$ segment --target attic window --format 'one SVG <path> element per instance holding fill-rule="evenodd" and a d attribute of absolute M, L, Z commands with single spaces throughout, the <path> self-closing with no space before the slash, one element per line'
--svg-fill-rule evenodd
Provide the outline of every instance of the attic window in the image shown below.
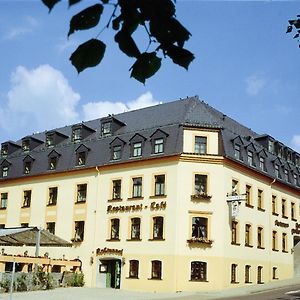
<path fill-rule="evenodd" d="M 54 134 L 51 134 L 47 135 L 46 139 L 46 143 L 47 147 L 55 146 L 54 145 Z"/>
<path fill-rule="evenodd" d="M 106 123 L 102 123 L 101 130 L 102 136 L 106 136 L 111 135 L 111 122 L 104 122 Z"/>
<path fill-rule="evenodd" d="M 57 165 L 57 158 L 56 156 L 54 157 L 50 157 L 49 160 L 49 170 L 55 170 Z"/>
<path fill-rule="evenodd" d="M 274 141 L 269 140 L 268 143 L 268 151 L 273 154 L 274 154 Z"/>
<path fill-rule="evenodd" d="M 280 178 L 279 165 L 277 164 L 275 164 L 275 174 L 276 178 Z"/>
<path fill-rule="evenodd" d="M 285 180 L 286 182 L 290 182 L 289 177 L 289 173 L 287 169 L 284 169 Z"/>
<path fill-rule="evenodd" d="M 253 151 L 249 150 L 248 150 L 247 154 L 248 158 L 248 163 L 250 166 L 254 166 L 254 164 Z"/>
<path fill-rule="evenodd" d="M 1 150 L 1 155 L 3 156 L 7 156 L 8 154 L 8 145 L 6 144 L 7 145 L 2 145 Z"/>
<path fill-rule="evenodd" d="M 28 161 L 24 162 L 24 174 L 29 174 L 31 170 L 32 164 L 32 162 L 31 161 Z"/>
<path fill-rule="evenodd" d="M 23 140 L 22 143 L 22 150 L 25 151 L 29 151 L 30 149 L 30 143 L 29 139 L 25 139 L 27 140 Z"/>
<path fill-rule="evenodd" d="M 236 159 L 241 160 L 242 160 L 241 151 L 241 146 L 239 144 L 235 144 L 234 147 L 234 155 Z"/>
<path fill-rule="evenodd" d="M 162 138 L 157 138 L 159 139 L 155 139 L 154 142 L 154 153 L 156 154 L 165 152 L 164 151 L 164 139 Z"/>
<path fill-rule="evenodd" d="M 78 166 L 82 166 L 85 165 L 86 161 L 86 156 L 87 152 L 85 151 L 81 152 L 80 151 L 77 155 L 77 164 Z"/>
<path fill-rule="evenodd" d="M 266 171 L 266 169 L 265 158 L 261 156 L 259 158 L 259 166 L 262 171 Z"/>
<path fill-rule="evenodd" d="M 72 135 L 72 139 L 74 142 L 79 141 L 80 141 L 82 137 L 81 128 L 76 128 L 74 129 L 73 130 Z"/>
<path fill-rule="evenodd" d="M 2 177 L 7 177 L 8 176 L 8 172 L 9 168 L 8 166 L 3 166 L 2 169 Z"/>

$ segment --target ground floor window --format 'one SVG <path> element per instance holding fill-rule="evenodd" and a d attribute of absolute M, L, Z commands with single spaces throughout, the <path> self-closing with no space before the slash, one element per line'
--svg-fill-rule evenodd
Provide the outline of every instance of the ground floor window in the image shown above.
<path fill-rule="evenodd" d="M 191 281 L 207 281 L 207 264 L 206 262 L 198 261 L 194 261 L 192 262 L 191 263 Z"/>
<path fill-rule="evenodd" d="M 139 261 L 137 260 L 130 260 L 129 263 L 129 278 L 138 278 L 139 265 Z"/>
<path fill-rule="evenodd" d="M 257 275 L 257 282 L 258 284 L 263 283 L 263 277 L 262 279 L 263 273 L 263 266 L 258 266 Z"/>
<path fill-rule="evenodd" d="M 245 283 L 249 283 L 251 282 L 250 279 L 250 275 L 251 267 L 250 265 L 246 265 L 245 268 Z"/>
<path fill-rule="evenodd" d="M 162 277 L 161 278 L 162 272 L 162 262 L 157 260 L 155 260 L 151 262 L 152 267 L 151 274 L 151 279 L 161 279 Z"/>
<path fill-rule="evenodd" d="M 237 264 L 232 264 L 231 267 L 231 283 L 237 283 Z"/>

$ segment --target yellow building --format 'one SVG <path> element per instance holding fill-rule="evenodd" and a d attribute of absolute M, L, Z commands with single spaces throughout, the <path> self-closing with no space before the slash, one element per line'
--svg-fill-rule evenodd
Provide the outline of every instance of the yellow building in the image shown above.
<path fill-rule="evenodd" d="M 41 249 L 49 252 L 50 257 L 80 258 L 87 286 L 92 286 L 151 291 L 204 291 L 229 288 L 290 278 L 294 276 L 295 258 L 294 246 L 300 238 L 299 211 L 300 184 L 299 179 L 300 155 L 268 135 L 259 135 L 201 101 L 195 97 L 128 112 L 28 136 L 17 142 L 8 141 L 1 144 L 0 215 L 1 227 L 32 226 L 41 226 L 62 238 L 74 242 L 71 249 Z M 4 250 L 17 253 L 25 250 L 16 248 Z M 30 252 L 34 253 L 34 249 L 26 248 Z"/>

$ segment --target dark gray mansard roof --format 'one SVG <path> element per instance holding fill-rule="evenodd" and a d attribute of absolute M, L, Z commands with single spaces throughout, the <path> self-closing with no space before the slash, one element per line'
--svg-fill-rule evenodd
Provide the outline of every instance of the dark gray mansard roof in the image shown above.
<path fill-rule="evenodd" d="M 218 154 L 237 161 L 234 154 L 234 144 L 240 144 L 242 160 L 238 160 L 239 163 L 264 174 L 270 177 L 275 177 L 275 164 L 279 164 L 282 177 L 284 183 L 284 170 L 288 170 L 291 181 L 286 183 L 294 186 L 294 175 L 296 174 L 299 183 L 299 168 L 300 158 L 299 154 L 275 140 L 268 135 L 260 135 L 213 108 L 196 97 L 190 97 L 185 99 L 127 112 L 56 129 L 41 133 L 34 134 L 16 142 L 9 141 L 1 145 L 9 144 L 12 150 L 10 154 L 0 156 L 0 167 L 9 166 L 8 176 L 1 179 L 1 172 L 0 181 L 12 178 L 18 178 L 33 175 L 44 174 L 106 165 L 129 161 L 137 161 L 143 159 L 181 154 L 183 150 L 183 127 L 211 128 L 219 130 L 223 142 Z M 278 158 L 276 154 L 268 152 L 267 143 L 270 139 L 282 148 L 284 153 L 290 152 L 292 159 Z M 152 154 L 152 137 L 157 137 L 160 133 L 165 140 L 164 154 Z M 131 142 L 139 138 L 143 141 L 143 150 L 141 158 L 131 158 Z M 35 144 L 33 149 L 28 152 L 24 152 L 21 147 L 23 139 L 27 139 L 43 141 L 43 144 Z M 78 148 L 87 150 L 87 158 L 84 166 L 75 166 Z M 123 146 L 121 160 L 112 160 L 111 147 L 117 143 Z M 109 136 L 101 136 L 101 122 L 112 122 L 113 133 Z M 81 126 L 84 132 L 83 139 L 79 142 L 72 141 L 72 130 Z M 56 170 L 48 170 L 49 157 L 57 154 L 58 160 Z M 46 134 L 56 134 L 56 144 L 50 147 L 46 145 Z M 29 175 L 24 175 L 24 161 L 32 160 L 32 168 Z M 266 172 L 259 170 L 259 156 L 265 157 L 266 165 Z M 255 166 L 248 166 L 247 155 L 249 149 L 253 154 Z M 162 131 L 153 135 L 158 129 Z M 138 137 L 132 139 L 137 133 Z"/>

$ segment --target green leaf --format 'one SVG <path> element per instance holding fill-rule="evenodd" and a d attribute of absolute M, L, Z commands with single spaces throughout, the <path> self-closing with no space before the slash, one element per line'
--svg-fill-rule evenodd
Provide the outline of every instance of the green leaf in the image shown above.
<path fill-rule="evenodd" d="M 49 13 L 57 3 L 61 1 L 59 0 L 42 0 L 42 1 L 49 9 Z"/>
<path fill-rule="evenodd" d="M 120 30 L 115 36 L 115 40 L 118 44 L 121 51 L 125 53 L 127 56 L 132 57 L 138 57 L 140 54 L 140 52 L 135 42 L 129 33 L 123 30 Z"/>
<path fill-rule="evenodd" d="M 132 77 L 141 82 L 144 84 L 146 79 L 151 77 L 152 76 L 158 71 L 161 66 L 161 58 L 157 57 L 155 52 L 154 52 L 149 53 L 145 52 L 140 55 L 136 61 L 132 66 L 130 69 L 131 71 L 131 77 Z"/>
<path fill-rule="evenodd" d="M 76 68 L 78 73 L 89 67 L 93 67 L 99 64 L 103 58 L 105 52 L 106 46 L 102 41 L 95 39 L 90 39 L 90 40 L 80 45 L 72 54 L 70 58 L 70 60 L 75 68 Z"/>
<path fill-rule="evenodd" d="M 120 26 L 120 24 L 123 20 L 123 18 L 122 14 L 117 17 L 113 19 L 112 24 L 112 28 L 115 30 L 119 30 Z"/>
<path fill-rule="evenodd" d="M 100 19 L 100 17 L 103 11 L 103 5 L 99 4 L 96 4 L 85 9 L 79 13 L 73 16 L 70 22 L 70 28 L 68 33 L 68 37 L 69 36 L 77 30 L 84 30 L 89 29 L 96 26 L 98 23 Z"/>
<path fill-rule="evenodd" d="M 183 48 L 176 46 L 172 45 L 165 49 L 167 54 L 172 60 L 175 63 L 183 67 L 187 70 L 188 70 L 189 64 L 193 61 L 195 57 L 194 54 L 187 50 Z"/>
<path fill-rule="evenodd" d="M 286 33 L 288 33 L 292 32 L 293 27 L 292 26 L 288 26 L 287 29 Z"/>
<path fill-rule="evenodd" d="M 69 7 L 75 4 L 80 2 L 82 0 L 69 0 Z"/>

